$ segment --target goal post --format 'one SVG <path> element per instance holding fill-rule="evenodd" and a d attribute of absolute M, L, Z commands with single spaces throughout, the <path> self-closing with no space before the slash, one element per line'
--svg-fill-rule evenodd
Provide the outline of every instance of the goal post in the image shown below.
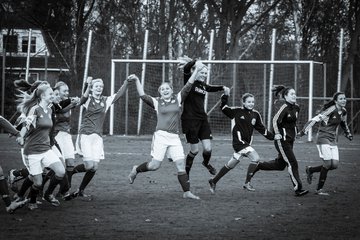
<path fill-rule="evenodd" d="M 271 123 L 272 107 L 273 104 L 270 92 L 271 87 L 269 81 L 271 69 L 273 72 L 273 85 L 277 85 L 281 84 L 286 86 L 293 87 L 297 90 L 298 102 L 301 108 L 300 116 L 298 126 L 302 127 L 305 122 L 312 118 L 315 112 L 323 102 L 325 96 L 323 96 L 324 76 L 323 63 L 308 60 L 304 61 L 284 61 L 276 60 L 272 61 L 264 60 L 201 60 L 205 64 L 211 64 L 211 68 L 209 72 L 209 84 L 220 85 L 225 85 L 231 88 L 232 101 L 231 105 L 237 106 L 241 105 L 241 95 L 246 92 L 254 94 L 256 102 L 255 109 L 259 111 L 262 115 L 264 124 Z M 146 77 L 143 82 L 145 93 L 154 96 L 158 96 L 157 89 L 162 82 L 172 79 L 174 87 L 174 93 L 177 93 L 183 87 L 183 75 L 182 70 L 173 70 L 179 60 L 149 59 L 112 59 L 111 64 L 111 94 L 114 93 L 116 86 L 120 86 L 122 80 L 127 78 L 126 74 L 130 74 L 145 75 L 142 71 L 144 65 L 146 65 Z M 140 110 L 134 105 L 134 101 L 138 101 L 138 96 L 135 85 L 129 85 L 129 102 L 127 108 L 129 109 L 127 118 L 129 122 L 122 123 L 125 106 L 116 107 L 117 103 L 112 111 L 121 111 L 117 114 L 111 112 L 110 123 L 110 135 L 114 134 L 114 127 L 117 126 L 116 135 L 126 130 L 121 130 L 125 125 L 129 127 L 126 132 L 130 134 L 150 134 L 154 131 L 156 122 L 156 116 L 154 112 L 146 107 Z M 206 98 L 209 112 L 209 122 L 214 133 L 224 134 L 228 134 L 230 127 L 226 127 L 228 120 L 221 112 L 217 106 L 220 104 L 219 99 L 222 93 L 208 93 Z M 133 130 L 134 121 L 137 122 L 140 115 L 142 113 L 141 127 Z M 309 132 L 308 141 L 312 141 L 312 134 Z M 129 69 L 125 71 L 126 65 Z M 118 122 L 114 124 L 115 118 Z"/>

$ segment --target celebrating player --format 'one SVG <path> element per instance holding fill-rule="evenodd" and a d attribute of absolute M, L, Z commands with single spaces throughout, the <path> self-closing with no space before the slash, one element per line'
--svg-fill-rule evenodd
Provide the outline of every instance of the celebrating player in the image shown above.
<path fill-rule="evenodd" d="M 184 192 L 183 194 L 183 198 L 200 199 L 190 192 L 190 186 L 189 177 L 185 169 L 184 152 L 179 135 L 179 118 L 181 111 L 181 104 L 183 103 L 190 91 L 194 82 L 195 77 L 203 67 L 202 62 L 197 62 L 193 73 L 181 91 L 177 94 L 173 94 L 173 87 L 168 83 L 163 83 L 158 89 L 160 97 L 155 98 L 145 94 L 142 86 L 137 76 L 129 76 L 134 79 L 135 79 L 138 93 L 143 101 L 153 108 L 154 108 L 157 114 L 157 122 L 156 131 L 154 132 L 151 151 L 152 158 L 150 162 L 145 162 L 138 166 L 134 166 L 129 176 L 130 183 L 133 183 L 136 176 L 141 172 L 154 171 L 160 168 L 162 161 L 166 154 L 176 165 L 178 172 L 178 180 Z"/>
<path fill-rule="evenodd" d="M 245 93 L 242 97 L 242 101 L 243 107 L 231 107 L 227 106 L 229 94 L 227 91 L 221 98 L 221 109 L 223 113 L 235 122 L 232 132 L 233 145 L 234 153 L 231 159 L 222 168 L 214 178 L 209 180 L 210 188 L 211 193 L 215 193 L 215 190 L 217 182 L 240 162 L 242 158 L 247 157 L 251 160 L 251 162 L 248 167 L 244 188 L 250 191 L 256 191 L 250 184 L 250 180 L 257 165 L 260 157 L 253 147 L 251 145 L 253 138 L 253 129 L 255 129 L 269 140 L 273 140 L 274 138 L 273 134 L 267 130 L 263 124 L 261 117 L 258 111 L 254 110 L 255 99 L 253 95 L 249 93 Z"/>
<path fill-rule="evenodd" d="M 326 180 L 328 171 L 331 170 L 337 169 L 339 164 L 339 154 L 337 145 L 338 137 L 338 129 L 340 125 L 344 131 L 346 137 L 352 142 L 353 137 L 347 124 L 347 113 L 345 108 L 346 104 L 346 95 L 342 92 L 336 92 L 333 97 L 333 99 L 324 105 L 320 113 L 306 123 L 303 129 L 299 134 L 301 136 L 305 134 L 310 130 L 312 126 L 318 123 L 320 124 L 318 129 L 316 142 L 320 157 L 323 161 L 323 164 L 315 167 L 308 166 L 306 167 L 307 181 L 311 185 L 313 173 L 320 172 L 320 175 L 316 192 L 319 195 L 328 195 L 330 194 L 322 190 Z"/>
<path fill-rule="evenodd" d="M 277 97 L 280 93 L 281 99 L 279 102 L 280 107 L 274 116 L 272 121 L 273 125 L 275 147 L 278 152 L 278 157 L 274 160 L 266 162 L 259 162 L 254 171 L 253 175 L 260 170 L 267 170 L 271 171 L 278 170 L 282 171 L 287 167 L 292 182 L 294 186 L 295 196 L 302 196 L 308 193 L 308 190 L 304 190 L 302 187 L 302 183 L 298 171 L 298 163 L 293 150 L 293 146 L 297 133 L 297 129 L 296 125 L 298 116 L 300 109 L 296 102 L 296 93 L 294 89 L 280 85 L 275 87 L 273 90 Z"/>
<path fill-rule="evenodd" d="M 187 142 L 190 143 L 190 151 L 186 158 L 186 171 L 189 175 L 195 157 L 199 151 L 198 142 L 201 141 L 203 149 L 203 166 L 205 166 L 212 175 L 216 175 L 216 169 L 209 163 L 210 161 L 212 151 L 211 142 L 212 136 L 210 127 L 204 107 L 205 96 L 207 92 L 230 91 L 226 86 L 221 86 L 209 85 L 205 83 L 208 72 L 207 66 L 201 64 L 201 68 L 197 72 L 194 83 L 188 95 L 183 104 L 183 112 L 181 116 L 183 133 L 185 134 Z M 192 60 L 187 57 L 180 58 L 180 68 L 183 68 L 184 74 L 184 86 L 192 74 L 192 69 L 196 62 L 196 60 Z"/>

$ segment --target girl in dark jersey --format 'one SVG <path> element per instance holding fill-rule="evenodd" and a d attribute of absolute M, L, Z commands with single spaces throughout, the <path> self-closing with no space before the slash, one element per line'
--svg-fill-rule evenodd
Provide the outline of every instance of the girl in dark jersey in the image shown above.
<path fill-rule="evenodd" d="M 231 119 L 234 124 L 232 131 L 233 146 L 234 152 L 232 158 L 228 161 L 214 178 L 209 180 L 210 190 L 214 194 L 217 182 L 240 162 L 242 158 L 247 157 L 251 160 L 251 162 L 248 167 L 246 180 L 243 188 L 250 191 L 255 191 L 255 189 L 251 186 L 250 181 L 252 175 L 259 161 L 259 155 L 251 145 L 253 138 L 253 129 L 255 129 L 265 137 L 270 140 L 274 140 L 273 134 L 266 129 L 263 123 L 260 113 L 253 109 L 255 103 L 254 96 L 249 93 L 245 93 L 242 97 L 242 101 L 243 107 L 230 107 L 227 105 L 229 96 L 226 92 L 221 98 L 221 109 L 223 113 Z"/>
<path fill-rule="evenodd" d="M 30 95 L 24 92 L 20 95 L 21 99 L 22 99 L 17 109 L 27 117 L 20 132 L 21 137 L 19 138 L 20 144 L 24 142 L 24 161 L 30 175 L 29 175 L 33 183 L 30 192 L 30 197 L 29 208 L 32 210 L 37 208 L 36 199 L 39 191 L 42 187 L 42 178 L 43 168 L 47 167 L 53 170 L 55 174 L 51 179 L 48 188 L 45 192 L 43 198 L 55 206 L 60 206 L 59 202 L 52 194 L 55 188 L 61 181 L 65 174 L 65 170 L 61 161 L 51 148 L 50 139 L 49 135 L 53 125 L 52 118 L 52 110 L 49 106 L 53 100 L 53 91 L 48 83 L 41 83 Z"/>
<path fill-rule="evenodd" d="M 308 190 L 303 190 L 301 181 L 298 170 L 298 163 L 293 151 L 293 146 L 297 133 L 297 129 L 296 125 L 300 109 L 296 102 L 296 94 L 294 89 L 280 85 L 275 87 L 274 91 L 276 96 L 280 95 L 283 100 L 281 100 L 277 103 L 279 108 L 274 116 L 272 121 L 273 125 L 274 141 L 276 150 L 278 151 L 278 157 L 274 160 L 266 162 L 259 162 L 253 174 L 260 170 L 281 171 L 287 167 L 295 192 L 295 196 L 302 196 L 308 193 Z"/>
<path fill-rule="evenodd" d="M 311 185 L 313 173 L 320 172 L 320 175 L 316 192 L 319 195 L 330 195 L 326 192 L 322 190 L 326 180 L 328 171 L 331 170 L 337 169 L 339 162 L 339 154 L 337 145 L 338 139 L 338 130 L 340 125 L 344 131 L 346 137 L 351 141 L 353 137 L 347 124 L 347 113 L 345 108 L 346 104 L 346 95 L 342 92 L 338 92 L 334 94 L 333 98 L 330 102 L 326 103 L 320 113 L 306 123 L 303 129 L 299 134 L 301 136 L 307 133 L 314 124 L 319 123 L 316 142 L 320 157 L 323 161 L 323 164 L 315 167 L 309 166 L 306 167 L 307 181 Z"/>
<path fill-rule="evenodd" d="M 90 76 L 87 80 L 88 86 L 80 101 L 84 108 L 84 110 L 79 131 L 79 147 L 81 148 L 76 151 L 83 156 L 83 164 L 76 165 L 72 173 L 86 172 L 79 187 L 76 191 L 69 195 L 69 197 L 64 200 L 69 200 L 78 196 L 86 197 L 84 190 L 94 176 L 98 168 L 100 161 L 104 159 L 104 148 L 102 135 L 103 133 L 103 124 L 108 110 L 113 103 L 115 103 L 126 91 L 128 83 L 126 79 L 118 92 L 110 96 L 104 96 L 102 95 L 104 84 L 102 79 L 92 79 Z M 71 174 L 69 178 L 73 175 Z"/>
<path fill-rule="evenodd" d="M 173 89 L 171 85 L 166 82 L 161 85 L 158 90 L 160 97 L 155 98 L 145 94 L 142 86 L 137 76 L 129 76 L 136 81 L 137 90 L 142 100 L 157 111 L 157 122 L 156 131 L 154 132 L 151 151 L 151 156 L 152 158 L 150 162 L 145 162 L 138 166 L 134 166 L 129 176 L 130 183 L 132 183 L 139 172 L 155 171 L 160 168 L 162 162 L 166 154 L 176 165 L 178 172 L 178 180 L 183 190 L 183 198 L 199 199 L 199 197 L 190 192 L 190 185 L 189 178 L 185 170 L 184 151 L 179 135 L 179 119 L 181 112 L 181 105 L 188 94 L 194 81 L 195 76 L 202 63 L 198 62 L 193 74 L 183 88 L 178 94 L 173 94 Z"/>
<path fill-rule="evenodd" d="M 205 166 L 212 175 L 216 175 L 216 169 L 209 163 L 210 161 L 212 151 L 211 142 L 212 136 L 210 127 L 204 107 L 205 96 L 207 92 L 230 91 L 226 86 L 218 86 L 206 84 L 206 81 L 208 70 L 204 64 L 195 77 L 195 81 L 188 96 L 183 103 L 183 112 L 181 116 L 182 130 L 186 137 L 186 141 L 190 144 L 190 151 L 186 158 L 186 171 L 188 175 L 193 164 L 193 160 L 199 151 L 198 142 L 201 141 L 203 149 L 203 166 Z M 180 67 L 183 66 L 184 76 L 184 85 L 186 84 L 191 75 L 192 68 L 195 64 L 197 62 L 186 57 L 180 59 Z"/>
<path fill-rule="evenodd" d="M 9 195 L 9 191 L 7 183 L 5 179 L 4 173 L 2 168 L 0 165 L 0 194 L 5 204 L 5 208 L 8 213 L 10 213 L 14 212 L 17 208 L 21 207 L 27 202 L 26 200 L 20 201 L 14 201 L 12 202 Z M 14 136 L 19 136 L 19 133 L 14 127 L 11 123 L 1 116 L 0 117 L 0 128 Z"/>

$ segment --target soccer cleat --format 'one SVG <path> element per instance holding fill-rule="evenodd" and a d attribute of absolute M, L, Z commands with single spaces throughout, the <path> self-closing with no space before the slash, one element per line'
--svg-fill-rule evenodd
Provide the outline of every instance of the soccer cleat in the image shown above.
<path fill-rule="evenodd" d="M 52 204 L 52 205 L 56 207 L 59 206 L 60 206 L 60 202 L 51 194 L 44 194 L 43 199 L 47 201 Z"/>
<path fill-rule="evenodd" d="M 255 191 L 255 189 L 250 183 L 249 181 L 248 183 L 244 184 L 243 187 L 245 190 L 251 191 Z"/>
<path fill-rule="evenodd" d="M 130 184 L 134 184 L 133 183 L 136 177 L 137 173 L 136 169 L 137 167 L 137 165 L 133 166 L 133 167 L 129 175 L 128 174 L 128 179 Z"/>
<path fill-rule="evenodd" d="M 312 182 L 313 173 L 310 172 L 310 170 L 311 166 L 306 166 L 306 170 L 305 168 L 306 172 L 308 185 L 309 184 L 313 183 Z"/>
<path fill-rule="evenodd" d="M 306 195 L 309 191 L 307 190 L 296 190 L 295 192 L 295 196 L 299 196 L 298 197 Z"/>
<path fill-rule="evenodd" d="M 28 209 L 31 211 L 38 209 L 38 207 L 37 203 L 28 203 Z"/>
<path fill-rule="evenodd" d="M 10 205 L 7 208 L 6 206 L 6 210 L 8 213 L 12 213 L 17 209 L 22 207 L 27 203 L 27 199 L 25 199 L 21 201 L 12 201 Z"/>
<path fill-rule="evenodd" d="M 200 198 L 189 191 L 185 191 L 187 192 L 184 192 L 183 197 L 184 198 L 192 199 L 199 200 L 200 200 Z"/>
<path fill-rule="evenodd" d="M 215 194 L 216 184 L 213 180 L 214 179 L 211 179 L 208 181 L 210 185 L 210 192 L 213 194 Z"/>
<path fill-rule="evenodd" d="M 321 189 L 317 190 L 316 190 L 315 194 L 323 196 L 329 196 L 330 194 L 326 192 Z"/>
<path fill-rule="evenodd" d="M 210 164 L 206 164 L 203 162 L 202 161 L 202 165 L 207 168 L 210 174 L 212 175 L 216 175 L 217 172 L 215 168 Z"/>

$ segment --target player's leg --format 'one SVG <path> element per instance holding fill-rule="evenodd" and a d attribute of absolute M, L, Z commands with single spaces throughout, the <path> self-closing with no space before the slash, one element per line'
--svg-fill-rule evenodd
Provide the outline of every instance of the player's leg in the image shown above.
<path fill-rule="evenodd" d="M 184 135 L 185 133 L 186 142 L 190 144 L 190 150 L 186 157 L 185 161 L 186 167 L 185 165 L 186 172 L 189 176 L 190 171 L 192 167 L 194 159 L 198 153 L 199 151 L 198 145 L 199 141 L 198 134 L 200 125 L 200 121 L 196 120 L 183 120 L 182 123 L 182 127 Z"/>
<path fill-rule="evenodd" d="M 277 145 L 278 145 L 277 141 L 274 141 L 275 148 L 277 149 L 278 153 L 278 155 L 276 159 L 274 160 L 262 162 L 259 162 L 256 168 L 253 173 L 254 175 L 257 171 L 261 170 L 268 171 L 282 171 L 286 168 L 287 164 L 284 160 L 282 156 L 282 155 L 278 149 Z"/>
<path fill-rule="evenodd" d="M 207 168 L 210 174 L 215 175 L 217 171 L 216 170 L 210 163 L 211 156 L 212 152 L 212 148 L 211 143 L 212 135 L 211 131 L 210 126 L 207 120 L 203 120 L 200 127 L 198 136 L 202 143 L 203 151 L 203 160 L 202 165 Z"/>
<path fill-rule="evenodd" d="M 250 159 L 250 163 L 247 170 L 246 179 L 243 188 L 250 191 L 255 191 L 255 190 L 250 183 L 253 176 L 254 175 L 260 158 L 257 152 L 251 147 L 250 146 L 249 153 L 248 151 L 245 155 Z"/>

